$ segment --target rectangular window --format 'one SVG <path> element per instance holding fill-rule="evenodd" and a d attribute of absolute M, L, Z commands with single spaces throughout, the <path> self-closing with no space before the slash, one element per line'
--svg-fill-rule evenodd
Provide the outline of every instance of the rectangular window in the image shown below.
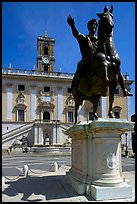
<path fill-rule="evenodd" d="M 24 118 L 25 114 L 24 110 L 18 110 L 18 121 L 22 122 L 25 121 L 25 116 Z"/>
<path fill-rule="evenodd" d="M 44 92 L 48 92 L 49 94 L 50 90 L 50 87 L 46 87 L 48 86 L 44 87 Z"/>
<path fill-rule="evenodd" d="M 73 122 L 73 112 L 70 112 L 69 110 L 68 115 L 68 122 Z"/>
<path fill-rule="evenodd" d="M 25 91 L 25 86 L 23 85 L 18 85 L 18 91 Z"/>

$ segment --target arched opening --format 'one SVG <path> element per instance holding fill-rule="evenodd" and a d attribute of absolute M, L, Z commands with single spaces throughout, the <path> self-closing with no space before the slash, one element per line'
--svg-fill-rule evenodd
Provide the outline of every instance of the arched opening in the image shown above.
<path fill-rule="evenodd" d="M 121 112 L 122 108 L 118 106 L 114 106 L 116 107 L 113 107 L 113 111 L 115 116 L 115 118 L 121 118 Z"/>
<path fill-rule="evenodd" d="M 48 55 L 48 47 L 45 46 L 44 49 L 44 55 Z"/>
<path fill-rule="evenodd" d="M 43 121 L 50 121 L 50 113 L 46 111 L 43 113 Z"/>
<path fill-rule="evenodd" d="M 51 143 L 53 139 L 51 137 L 51 128 L 50 130 L 47 126 L 43 131 L 43 145 L 51 145 Z"/>
<path fill-rule="evenodd" d="M 44 64 L 44 72 L 48 72 L 49 70 L 49 68 L 47 64 Z"/>

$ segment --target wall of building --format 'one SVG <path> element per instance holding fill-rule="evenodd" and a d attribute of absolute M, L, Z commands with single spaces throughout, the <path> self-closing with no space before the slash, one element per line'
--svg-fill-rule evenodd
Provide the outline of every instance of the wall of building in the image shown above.
<path fill-rule="evenodd" d="M 54 77 L 54 75 L 48 77 L 45 75 L 26 75 L 6 74 L 8 75 L 3 75 L 2 86 L 2 133 L 7 132 L 7 124 L 8 126 L 8 131 L 17 127 L 24 123 L 18 123 L 16 120 L 16 110 L 17 104 L 16 100 L 20 92 L 16 89 L 18 84 L 25 84 L 25 91 L 21 92 L 25 95 L 25 106 L 26 104 L 25 113 L 25 122 L 30 122 L 37 119 L 38 121 L 42 119 L 43 115 L 42 115 L 45 110 L 49 111 L 51 115 L 51 121 L 56 120 L 54 121 L 60 120 L 60 122 L 68 124 L 67 117 L 67 111 L 70 110 L 74 112 L 74 106 L 67 107 L 66 101 L 70 95 L 67 89 L 71 87 L 72 77 L 62 77 L 61 75 Z M 130 120 L 129 114 L 130 112 L 130 97 L 122 97 L 122 92 L 120 89 L 120 95 L 116 96 L 114 100 L 113 107 L 117 106 L 121 108 L 121 113 L 120 118 Z M 58 125 L 57 129 L 55 124 L 48 127 L 51 136 L 50 141 L 51 139 L 52 144 L 62 144 L 66 142 L 66 137 L 63 132 L 59 125 Z M 48 108 L 48 106 L 43 107 L 39 101 L 40 96 L 40 91 L 45 94 L 43 90 L 44 86 L 50 86 L 50 92 L 52 92 L 53 102 L 54 108 Z M 28 135 L 29 143 L 32 144 L 43 144 L 43 131 L 44 133 L 43 127 L 40 126 L 38 130 L 36 128 Z M 88 101 L 84 101 L 82 106 L 79 109 L 78 121 L 84 121 L 89 120 L 88 113 L 93 111 L 93 105 Z M 109 96 L 106 97 L 101 97 L 98 108 L 98 113 L 99 117 L 108 118 L 109 100 Z M 10 106 L 11 111 L 9 111 L 7 120 L 7 108 L 9 109 Z M 7 90 L 7 84 L 10 85 Z M 123 138 L 122 142 L 125 142 Z M 72 125 L 74 124 L 72 121 Z"/>
<path fill-rule="evenodd" d="M 66 101 L 69 95 L 67 91 L 71 86 L 71 80 L 68 81 L 67 79 L 54 78 L 48 79 L 50 78 L 35 77 L 25 76 L 27 77 L 22 76 L 18 79 L 19 78 L 14 76 L 9 78 L 8 74 L 3 80 L 2 91 L 2 105 L 3 109 L 2 114 L 2 121 L 7 121 L 6 117 L 7 117 L 6 112 L 7 108 L 12 107 L 12 109 L 11 113 L 9 113 L 11 118 L 8 118 L 8 120 L 16 122 L 16 99 L 19 93 L 20 93 L 17 89 L 17 85 L 20 84 L 24 84 L 25 86 L 25 91 L 21 93 L 23 93 L 25 97 L 26 110 L 26 122 L 28 122 L 34 119 L 40 119 L 39 99 L 40 95 L 39 93 L 41 89 L 43 92 L 43 87 L 46 86 L 51 86 L 51 91 L 55 92 L 53 94 L 53 100 L 54 98 L 53 105 L 54 103 L 55 107 L 53 110 L 53 119 L 60 120 L 63 122 L 66 122 L 66 114 L 65 109 L 66 105 Z M 131 119 L 129 118 L 130 110 L 130 101 L 129 97 L 123 97 L 121 92 L 119 96 L 115 96 L 113 107 L 117 106 L 121 107 L 121 118 L 126 118 Z M 109 98 L 108 96 L 106 97 L 102 97 L 100 101 L 100 106 L 99 104 L 98 111 L 99 117 L 103 117 L 107 116 L 109 105 Z M 90 107 L 86 107 L 86 105 L 84 105 L 83 112 L 84 116 L 84 120 L 87 116 L 87 110 L 91 111 L 92 110 L 92 106 L 88 105 Z M 7 100 L 7 94 L 8 89 L 10 91 L 11 89 L 11 93 L 9 93 L 8 98 L 10 95 L 12 101 L 10 104 L 9 99 L 9 97 Z M 7 84 L 13 85 L 7 88 Z M 33 106 L 31 106 L 31 101 L 33 101 Z M 35 111 L 35 116 L 34 114 Z"/>

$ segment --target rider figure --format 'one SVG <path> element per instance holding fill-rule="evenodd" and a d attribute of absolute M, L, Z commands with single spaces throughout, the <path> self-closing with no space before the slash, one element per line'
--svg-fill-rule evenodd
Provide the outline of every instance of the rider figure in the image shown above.
<path fill-rule="evenodd" d="M 97 26 L 98 24 L 96 19 L 93 19 L 88 22 L 87 27 L 89 31 L 89 33 L 88 35 L 84 35 L 78 32 L 78 31 L 75 26 L 74 19 L 69 14 L 69 18 L 68 16 L 67 21 L 72 30 L 73 35 L 77 40 L 79 44 L 79 47 L 81 52 L 82 58 L 78 64 L 77 66 L 77 70 L 75 76 L 74 75 L 75 80 L 72 81 L 72 87 L 77 89 L 79 81 L 80 70 L 83 64 L 84 63 L 93 56 L 96 51 L 97 47 L 98 47 L 98 43 L 97 36 L 95 36 L 96 30 L 97 30 Z"/>
<path fill-rule="evenodd" d="M 82 57 L 82 60 L 78 63 L 76 72 L 74 78 L 74 79 L 72 82 L 72 88 L 78 88 L 80 68 L 82 67 L 82 64 L 92 57 L 96 51 L 98 46 L 98 39 L 96 35 L 95 34 L 97 29 L 98 23 L 96 19 L 92 19 L 88 22 L 87 27 L 89 31 L 89 33 L 88 35 L 84 35 L 78 32 L 78 31 L 75 26 L 74 18 L 73 18 L 69 15 L 67 19 L 67 21 L 72 30 L 73 35 L 77 40 L 79 44 L 80 49 Z M 126 96 L 134 96 L 125 88 L 124 83 L 124 82 L 122 74 L 119 69 L 118 76 L 118 81 L 123 91 L 124 98 Z"/>

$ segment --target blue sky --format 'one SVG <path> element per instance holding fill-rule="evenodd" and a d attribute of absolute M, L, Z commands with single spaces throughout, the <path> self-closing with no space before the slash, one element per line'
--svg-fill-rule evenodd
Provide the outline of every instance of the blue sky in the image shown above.
<path fill-rule="evenodd" d="M 9 67 L 10 62 L 13 68 L 27 69 L 31 69 L 36 66 L 37 50 L 37 37 L 45 34 L 45 31 L 49 37 L 53 37 L 55 40 L 55 71 L 59 71 L 73 73 L 76 71 L 77 62 L 81 59 L 81 56 L 78 44 L 76 40 L 73 36 L 70 28 L 67 23 L 67 18 L 69 14 L 75 19 L 75 24 L 79 32 L 84 34 L 88 34 L 87 23 L 90 19 L 95 18 L 98 20 L 96 13 L 102 13 L 106 3 L 110 7 L 111 3 L 112 3 L 114 8 L 113 12 L 114 20 L 114 43 L 121 60 L 121 68 L 122 74 L 128 73 L 131 80 L 135 80 L 135 2 L 8 2 L 2 2 L 2 67 L 5 68 Z M 135 113 L 135 81 L 131 86 L 131 91 L 134 95 L 131 99 L 131 115 Z"/>

